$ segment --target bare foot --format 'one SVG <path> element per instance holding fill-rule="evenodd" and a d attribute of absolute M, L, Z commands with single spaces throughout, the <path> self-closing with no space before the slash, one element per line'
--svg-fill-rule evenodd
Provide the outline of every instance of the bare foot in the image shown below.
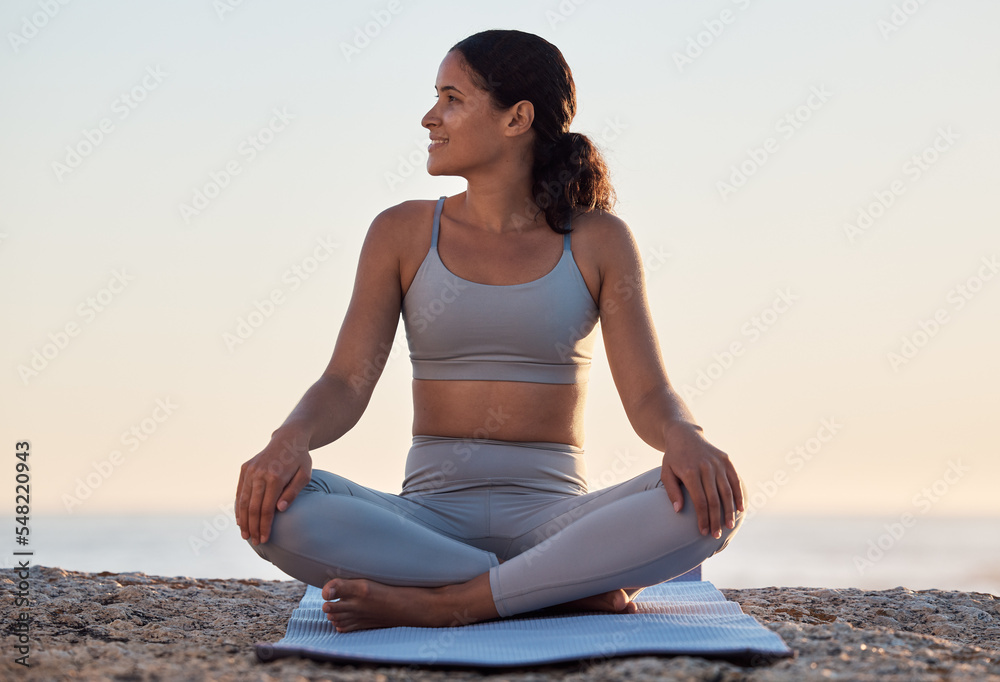
<path fill-rule="evenodd" d="M 550 607 L 555 612 L 596 611 L 614 613 L 636 613 L 638 609 L 637 605 L 631 601 L 624 590 L 619 589 L 600 594 L 587 597 Z"/>
<path fill-rule="evenodd" d="M 498 617 L 489 586 L 488 573 L 466 583 L 432 588 L 391 586 L 365 579 L 332 579 L 323 587 L 323 599 L 337 599 L 323 604 L 323 610 L 339 632 L 394 626 L 439 627 L 462 625 Z"/>

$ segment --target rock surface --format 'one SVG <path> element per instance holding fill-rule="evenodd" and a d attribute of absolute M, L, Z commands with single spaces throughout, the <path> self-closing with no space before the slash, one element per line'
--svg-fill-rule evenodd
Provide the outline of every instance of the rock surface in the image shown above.
<path fill-rule="evenodd" d="M 989 594 L 931 590 L 915 592 L 902 587 L 884 591 L 814 588 L 770 588 L 722 590 L 725 595 L 782 637 L 797 655 L 770 665 L 747 667 L 695 657 L 641 657 L 612 659 L 594 664 L 570 664 L 497 672 L 344 665 L 289 658 L 257 663 L 252 644 L 281 639 L 290 614 L 305 591 L 298 581 L 219 580 L 152 576 L 142 573 L 81 573 L 50 567 L 32 567 L 29 574 L 30 606 L 15 606 L 19 579 L 11 569 L 0 571 L 2 584 L 3 655 L 0 661 L 0 680 L 217 680 L 221 681 L 334 680 L 381 682 L 392 680 L 500 680 L 574 682 L 616 680 L 879 680 L 1000 680 L 1000 600 Z M 16 618 L 22 612 L 30 615 L 30 669 L 18 664 Z"/>

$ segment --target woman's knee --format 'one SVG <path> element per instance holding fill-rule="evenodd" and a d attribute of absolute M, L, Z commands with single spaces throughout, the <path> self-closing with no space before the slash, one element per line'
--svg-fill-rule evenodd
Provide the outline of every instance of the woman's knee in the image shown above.
<path fill-rule="evenodd" d="M 269 560 L 267 549 L 284 543 L 289 539 L 293 541 L 305 533 L 315 512 L 312 504 L 303 504 L 303 500 L 316 495 L 352 495 L 351 489 L 354 484 L 350 480 L 331 472 L 320 470 L 312 470 L 311 479 L 284 511 L 275 509 L 267 542 L 254 546 L 249 538 L 247 541 L 258 555 Z"/>
<path fill-rule="evenodd" d="M 313 469 L 310 480 L 299 494 L 319 493 L 332 494 L 344 494 L 349 495 L 353 494 L 351 489 L 358 485 L 344 477 L 328 471 Z"/>

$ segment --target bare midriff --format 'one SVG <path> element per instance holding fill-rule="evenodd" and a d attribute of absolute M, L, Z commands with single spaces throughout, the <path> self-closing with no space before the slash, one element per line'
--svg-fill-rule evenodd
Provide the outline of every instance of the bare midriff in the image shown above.
<path fill-rule="evenodd" d="M 502 381 L 413 379 L 412 384 L 414 411 L 413 434 L 516 441 L 539 441 L 561 443 L 583 447 L 584 436 L 583 417 L 587 384 L 550 384 Z"/>

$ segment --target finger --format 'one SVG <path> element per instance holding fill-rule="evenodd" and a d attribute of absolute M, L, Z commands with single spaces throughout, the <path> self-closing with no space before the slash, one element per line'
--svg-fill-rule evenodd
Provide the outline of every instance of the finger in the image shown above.
<path fill-rule="evenodd" d="M 260 535 L 262 543 L 267 542 L 269 536 L 278 498 L 284 487 L 281 483 L 272 482 L 267 487 L 263 496 L 260 512 Z"/>
<path fill-rule="evenodd" d="M 276 506 L 279 511 L 285 511 L 295 498 L 308 483 L 311 478 L 311 471 L 304 468 L 300 468 L 293 477 L 278 500 Z"/>
<path fill-rule="evenodd" d="M 264 491 L 266 484 L 263 480 L 249 483 L 252 487 L 249 495 L 248 514 L 248 527 L 252 544 L 256 545 L 260 543 L 260 522 L 261 508 L 263 503 Z"/>
<path fill-rule="evenodd" d="M 735 504 L 733 491 L 725 472 L 720 472 L 717 477 L 717 488 L 722 504 L 722 519 L 726 527 L 730 529 L 735 528 Z"/>
<path fill-rule="evenodd" d="M 706 502 L 709 530 L 710 535 L 717 538 L 721 537 L 722 523 L 722 504 L 719 495 L 714 467 L 710 465 L 707 465 L 702 468 L 702 483 L 704 490 Z"/>
<path fill-rule="evenodd" d="M 745 512 L 745 496 L 742 482 L 735 469 L 731 464 L 728 469 L 727 474 L 732 489 L 734 494 L 736 509 L 741 512 Z"/>
<path fill-rule="evenodd" d="M 664 470 L 661 474 L 661 480 L 668 495 L 668 498 L 672 501 L 675 512 L 680 512 L 683 507 L 683 494 L 677 477 L 670 470 Z"/>
<path fill-rule="evenodd" d="M 711 528 L 709 507 L 709 503 L 705 493 L 705 487 L 701 478 L 692 477 L 690 481 L 683 481 L 692 500 L 693 505 L 695 509 L 698 522 L 699 530 L 703 535 L 707 535 Z"/>

